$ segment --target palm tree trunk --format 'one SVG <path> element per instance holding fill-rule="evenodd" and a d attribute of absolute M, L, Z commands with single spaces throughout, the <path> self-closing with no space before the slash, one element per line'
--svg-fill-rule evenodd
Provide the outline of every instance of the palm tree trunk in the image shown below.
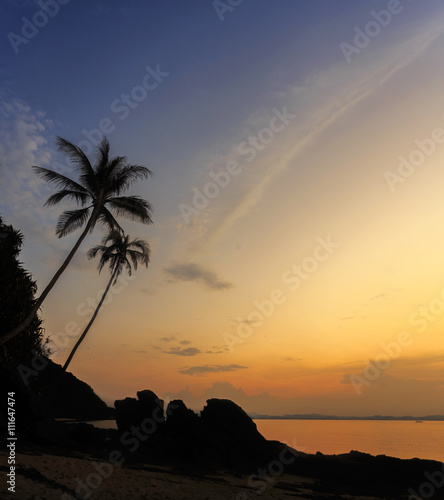
<path fill-rule="evenodd" d="M 6 343 L 26 328 L 31 322 L 37 313 L 41 305 L 60 277 L 71 261 L 83 241 L 90 230 L 94 225 L 97 217 L 96 215 L 97 211 L 95 210 L 91 216 L 84 230 L 63 263 L 37 300 L 32 309 L 26 318 L 14 328 L 0 338 L 0 346 Z"/>
<path fill-rule="evenodd" d="M 66 371 L 76 351 L 84 339 L 90 328 L 95 320 L 100 309 L 107 295 L 113 281 L 118 273 L 118 269 L 117 266 L 113 273 L 102 297 L 94 313 L 85 329 L 73 348 L 68 358 L 63 367 L 63 372 L 67 372 Z"/>
<path fill-rule="evenodd" d="M 63 380 L 68 367 L 75 353 L 86 336 L 88 332 L 96 318 L 101 307 L 108 293 L 112 283 L 118 273 L 118 267 L 113 272 L 109 282 L 102 296 L 100 301 L 95 310 L 93 315 L 76 343 L 70 353 L 68 358 L 63 366 L 61 374 L 47 396 L 46 403 L 48 407 L 52 407 L 57 392 Z"/>

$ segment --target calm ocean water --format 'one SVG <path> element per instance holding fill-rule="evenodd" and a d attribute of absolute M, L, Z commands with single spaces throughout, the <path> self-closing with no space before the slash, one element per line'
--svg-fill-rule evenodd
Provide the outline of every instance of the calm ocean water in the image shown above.
<path fill-rule="evenodd" d="M 414 421 L 354 420 L 255 420 L 258 430 L 268 439 L 284 442 L 296 449 L 308 453 L 315 453 L 319 451 L 325 454 L 333 454 L 348 453 L 351 449 L 376 455 L 381 454 L 401 458 L 418 458 L 444 461 L 444 450 L 442 444 L 444 440 L 444 421 L 425 421 L 419 424 Z"/>
<path fill-rule="evenodd" d="M 376 455 L 381 454 L 401 458 L 417 458 L 438 460 L 444 462 L 444 450 L 442 444 L 444 440 L 444 421 L 425 421 L 421 423 L 411 421 L 331 420 L 276 420 L 255 420 L 258 429 L 266 439 L 284 442 L 296 449 L 308 453 L 315 453 L 319 451 L 325 454 L 333 454 L 348 453 L 351 449 Z M 117 428 L 114 420 L 90 422 L 98 427 L 111 428 Z"/>

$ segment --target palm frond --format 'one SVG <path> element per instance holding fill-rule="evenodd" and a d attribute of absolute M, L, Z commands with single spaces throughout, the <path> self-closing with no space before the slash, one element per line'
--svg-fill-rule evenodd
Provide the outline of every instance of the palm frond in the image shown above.
<path fill-rule="evenodd" d="M 96 157 L 96 161 L 95 170 L 96 174 L 98 174 L 105 169 L 109 162 L 110 143 L 109 143 L 108 139 L 104 136 L 101 141 L 98 147 L 98 151 Z"/>
<path fill-rule="evenodd" d="M 148 267 L 150 255 L 150 250 L 148 244 L 147 245 L 145 241 L 144 250 L 144 251 L 133 250 L 129 249 L 127 253 L 131 259 L 132 263 L 133 263 L 134 269 L 137 269 L 139 263 L 145 265 L 145 267 Z"/>
<path fill-rule="evenodd" d="M 122 232 L 117 229 L 111 229 L 108 234 L 104 236 L 102 242 L 103 246 L 108 244 L 108 248 L 116 249 L 120 249 L 126 244 L 127 236 Z M 112 243 L 109 245 L 110 241 Z"/>
<path fill-rule="evenodd" d="M 108 203 L 111 209 L 115 212 L 117 216 L 121 216 L 131 220 L 138 221 L 146 224 L 150 224 L 153 222 L 151 218 L 152 210 L 151 204 L 139 196 L 127 196 L 123 197 L 117 197 L 107 198 L 106 203 Z"/>
<path fill-rule="evenodd" d="M 86 207 L 86 208 L 75 210 L 68 210 L 63 212 L 60 216 L 57 223 L 56 229 L 56 233 L 59 238 L 67 235 L 71 233 L 81 226 L 85 224 L 89 217 L 91 211 L 91 207 Z"/>
<path fill-rule="evenodd" d="M 47 206 L 55 206 L 66 197 L 73 199 L 79 203 L 83 206 L 89 201 L 91 200 L 91 196 L 89 194 L 77 191 L 74 191 L 66 189 L 55 193 L 48 198 L 45 204 Z"/>
<path fill-rule="evenodd" d="M 120 231 L 112 229 L 102 238 L 102 244 L 91 248 L 87 254 L 89 259 L 93 258 L 100 253 L 100 259 L 98 267 L 100 273 L 105 264 L 109 262 L 111 270 L 115 264 L 114 262 L 117 256 L 119 256 L 119 249 L 121 242 L 122 235 Z"/>
<path fill-rule="evenodd" d="M 87 186 L 89 190 L 94 191 L 98 190 L 95 181 L 94 170 L 90 163 L 90 162 L 83 150 L 69 141 L 57 135 L 56 142 L 59 150 L 68 156 L 74 166 L 78 171 L 81 182 Z"/>
<path fill-rule="evenodd" d="M 37 166 L 32 166 L 32 168 L 37 175 L 42 178 L 46 181 L 53 184 L 58 187 L 87 194 L 91 196 L 91 194 L 88 189 L 79 183 L 55 171 L 41 167 Z"/>
<path fill-rule="evenodd" d="M 95 258 L 98 253 L 101 252 L 103 253 L 106 249 L 107 248 L 103 245 L 98 245 L 94 247 L 93 247 L 88 250 L 87 255 L 88 259 L 92 259 Z"/>
<path fill-rule="evenodd" d="M 148 243 L 144 240 L 142 240 L 138 238 L 136 238 L 130 242 L 128 246 L 132 248 L 134 247 L 140 251 L 141 253 L 145 253 L 149 254 L 150 252 L 150 248 Z"/>
<path fill-rule="evenodd" d="M 123 233 L 123 229 L 111 213 L 106 207 L 103 207 L 98 217 L 98 222 L 102 225 L 106 226 L 109 230 L 116 229 L 122 233 Z"/>
<path fill-rule="evenodd" d="M 132 250 L 128 250 L 128 255 L 131 260 L 133 266 L 136 271 L 137 269 L 139 260 L 139 256 L 137 254 L 138 252 Z"/>
<path fill-rule="evenodd" d="M 124 267 L 126 270 L 129 276 L 133 275 L 132 274 L 132 268 L 131 264 L 126 255 L 122 255 L 119 260 L 119 272 L 116 276 L 114 283 L 117 281 L 118 275 L 120 275 Z"/>
<path fill-rule="evenodd" d="M 110 182 L 109 191 L 115 195 L 119 195 L 123 192 L 127 190 L 134 181 L 141 179 L 145 179 L 149 177 L 152 173 L 148 168 L 138 165 L 125 165 L 117 171 Z"/>
<path fill-rule="evenodd" d="M 131 251 L 141 255 L 143 256 L 147 256 L 149 260 L 150 252 L 150 247 L 148 243 L 144 240 L 143 240 L 136 238 L 130 242 L 128 246 Z"/>
<path fill-rule="evenodd" d="M 100 273 L 105 265 L 108 264 L 111 273 L 115 270 L 118 265 L 120 259 L 119 258 L 115 253 L 111 252 L 105 252 L 101 255 L 98 267 L 99 273 Z M 117 273 L 120 274 L 120 272 Z"/>
<path fill-rule="evenodd" d="M 100 260 L 98 265 L 99 273 L 107 263 L 108 264 L 111 274 L 115 273 L 114 284 L 124 268 L 130 276 L 140 263 L 148 267 L 149 259 L 149 246 L 147 242 L 143 240 L 137 239 L 130 241 L 129 236 L 117 230 L 112 230 L 102 238 L 102 245 L 98 245 L 90 249 L 87 256 L 90 258 L 100 255 Z"/>
<path fill-rule="evenodd" d="M 101 183 L 106 186 L 106 190 L 109 190 L 109 186 L 112 180 L 116 175 L 116 174 L 126 163 L 128 159 L 124 156 L 117 156 L 109 160 L 107 164 L 103 166 L 103 168 L 97 169 L 97 175 Z"/>

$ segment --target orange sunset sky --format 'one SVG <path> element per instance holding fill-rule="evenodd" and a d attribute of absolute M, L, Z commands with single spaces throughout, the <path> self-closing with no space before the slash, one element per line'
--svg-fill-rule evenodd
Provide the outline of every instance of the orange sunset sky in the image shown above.
<path fill-rule="evenodd" d="M 212 7 L 199 10 L 196 5 L 183 15 L 197 26 L 195 35 L 187 22 L 169 22 L 165 6 L 146 7 L 146 31 L 159 24 L 158 41 L 143 30 L 117 66 L 108 65 L 94 74 L 93 53 L 82 62 L 94 76 L 89 88 L 62 90 L 70 74 L 58 73 L 61 87 L 45 98 L 22 83 L 32 58 L 42 58 L 46 46 L 56 43 L 56 20 L 27 46 L 6 58 L 1 107 L 2 217 L 26 236 L 22 259 L 42 290 L 79 235 L 56 239 L 54 225 L 63 207 L 49 208 L 42 206 L 52 189 L 32 173 L 30 165 L 50 166 L 64 161 L 54 147 L 55 134 L 77 143 L 105 117 L 113 117 L 117 127 L 109 136 L 112 155 L 126 154 L 130 162 L 148 166 L 155 175 L 131 188 L 154 204 L 154 226 L 121 221 L 131 236 L 146 239 L 151 245 L 151 265 L 117 284 L 69 368 L 109 404 L 148 388 L 166 400 L 179 397 L 198 410 L 210 396 L 231 398 L 251 412 L 268 414 L 403 415 L 444 414 L 444 65 L 444 8 L 438 1 L 427 4 L 400 2 L 402 8 L 370 43 L 347 60 L 340 43 L 353 43 L 354 29 L 374 20 L 368 2 L 338 2 L 332 7 L 321 1 L 302 7 L 302 2 L 283 2 L 279 8 L 272 2 L 245 2 L 220 20 Z M 105 269 L 99 277 L 96 262 L 86 260 L 86 250 L 100 241 L 102 234 L 98 228 L 85 242 L 42 308 L 45 329 L 56 349 L 54 361 L 63 364 L 109 278 Z M 147 64 L 157 65 L 170 75 L 123 120 L 112 114 L 110 102 L 141 83 Z M 69 5 L 60 14 L 58 29 L 69 29 L 70 19 L 93 7 Z M 170 37 L 182 40 L 190 54 L 182 61 Z M 111 23 L 119 23 L 117 7 L 101 14 Z M 46 78 L 57 71 L 56 57 L 45 64 Z M 103 42 L 112 52 L 111 33 L 105 32 Z M 375 2 L 375 10 L 387 9 L 387 2 Z M 132 20 L 142 15 L 129 9 Z"/>

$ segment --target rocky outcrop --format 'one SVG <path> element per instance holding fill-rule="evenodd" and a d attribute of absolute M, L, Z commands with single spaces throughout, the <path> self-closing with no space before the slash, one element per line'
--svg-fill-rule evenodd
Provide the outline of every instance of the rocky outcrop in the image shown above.
<path fill-rule="evenodd" d="M 63 376 L 60 384 L 57 388 L 55 394 L 50 398 L 51 412 L 55 418 L 68 418 L 84 420 L 89 420 L 106 419 L 112 417 L 114 413 L 113 409 L 109 408 L 103 400 L 101 400 L 89 385 L 75 377 L 72 373 L 66 372 Z M 37 382 L 41 385 L 43 397 L 46 401 L 45 394 L 50 394 L 56 382 L 62 375 L 62 367 L 48 359 L 48 364 L 38 373 Z"/>
<path fill-rule="evenodd" d="M 161 424 L 165 421 L 164 412 L 164 402 L 158 398 L 154 392 L 147 390 L 137 392 L 137 399 L 133 398 L 127 398 L 115 401 L 116 417 L 116 421 L 119 432 L 122 433 L 130 431 L 134 428 L 140 428 L 143 432 L 147 432 L 148 427 L 152 427 L 151 420 L 157 424 Z M 150 434 L 155 433 L 151 430 Z"/>
<path fill-rule="evenodd" d="M 140 423 L 138 415 L 138 409 L 139 407 L 137 399 L 128 397 L 123 400 L 116 400 L 114 404 L 116 413 L 116 422 L 119 432 L 123 433 L 128 430 L 134 425 Z"/>
<path fill-rule="evenodd" d="M 169 403 L 164 417 L 163 410 L 163 402 L 151 391 L 137 392 L 138 399 L 128 398 L 115 402 L 117 426 L 119 431 L 126 441 L 134 440 L 133 448 L 151 457 L 163 457 L 216 468 L 227 467 L 242 470 L 250 469 L 259 463 L 271 460 L 281 448 L 274 443 L 267 441 L 258 431 L 254 422 L 240 407 L 231 401 L 219 399 L 209 399 L 200 416 L 186 407 L 182 400 L 174 400 Z"/>
<path fill-rule="evenodd" d="M 230 439 L 235 441 L 246 447 L 254 449 L 263 447 L 266 442 L 265 438 L 260 434 L 255 423 L 240 406 L 229 400 L 223 399 L 209 399 L 201 414 L 202 422 L 209 428 L 211 428 Z"/>

